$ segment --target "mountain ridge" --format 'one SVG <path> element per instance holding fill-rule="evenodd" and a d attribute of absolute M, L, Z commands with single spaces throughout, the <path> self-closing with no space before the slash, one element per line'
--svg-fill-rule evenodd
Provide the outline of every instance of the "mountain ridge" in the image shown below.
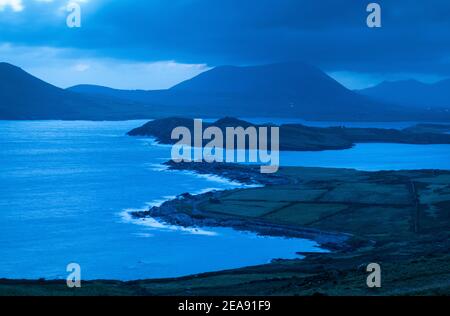
<path fill-rule="evenodd" d="M 247 67 L 229 66 L 216 67 L 166 90 L 124 90 L 92 85 L 80 85 L 64 89 L 53 86 L 29 74 L 18 67 L 4 63 L 0 65 L 0 119 L 13 119 L 114 120 L 158 118 L 177 115 L 202 118 L 231 116 L 240 117 L 284 117 L 301 118 L 306 120 L 353 121 L 395 121 L 402 120 L 433 121 L 450 120 L 450 113 L 444 113 L 403 108 L 376 101 L 347 89 L 318 68 L 301 63 L 282 63 Z"/>
<path fill-rule="evenodd" d="M 371 115 L 378 120 L 384 117 L 390 118 L 401 115 L 402 110 L 391 110 L 389 106 L 372 101 L 349 90 L 316 67 L 298 62 L 289 62 L 255 66 L 220 66 L 209 70 L 195 77 L 180 83 L 166 90 L 149 91 L 141 90 L 105 90 L 104 87 L 82 86 L 71 87 L 69 90 L 86 93 L 104 93 L 121 98 L 126 98 L 145 103 L 168 104 L 177 108 L 180 114 L 187 114 L 200 113 L 207 117 L 232 116 L 251 116 L 255 114 L 268 117 L 272 116 L 297 117 L 312 120 L 367 120 Z M 184 111 L 187 107 L 193 111 Z"/>
<path fill-rule="evenodd" d="M 360 94 L 383 102 L 387 102 L 422 109 L 427 109 L 440 108 L 450 110 L 450 79 L 446 79 L 433 83 L 426 83 L 413 79 L 406 79 L 408 80 L 388 81 L 384 81 L 379 84 L 369 88 L 354 91 Z"/>
<path fill-rule="evenodd" d="M 26 72 L 22 69 L 16 66 L 6 63 L 0 63 L 0 119 L 25 120 L 55 119 L 68 120 L 86 119 L 89 120 L 113 120 L 134 118 L 139 115 L 139 107 L 129 101 L 120 101 L 105 97 L 95 97 L 60 88 L 50 84 Z"/>

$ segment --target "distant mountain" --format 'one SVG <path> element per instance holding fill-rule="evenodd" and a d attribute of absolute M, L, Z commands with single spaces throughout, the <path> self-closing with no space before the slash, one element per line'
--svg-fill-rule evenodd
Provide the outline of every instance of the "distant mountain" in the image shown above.
<path fill-rule="evenodd" d="M 60 119 L 113 120 L 147 118 L 158 118 L 170 116 L 205 117 L 239 116 L 244 117 L 289 117 L 310 120 L 326 120 L 381 121 L 410 120 L 425 121 L 450 120 L 450 113 L 441 111 L 409 109 L 405 107 L 391 105 L 363 96 L 347 89 L 318 69 L 301 63 L 283 63 L 259 66 L 245 67 L 224 66 L 215 68 L 166 90 L 145 91 L 141 90 L 121 90 L 89 85 L 80 85 L 64 90 L 47 83 L 10 64 L 0 63 L 0 119 Z"/>
<path fill-rule="evenodd" d="M 354 92 L 346 88 L 317 68 L 296 62 L 245 67 L 227 66 L 218 67 L 205 72 L 189 80 L 183 82 L 167 90 L 150 91 L 136 90 L 116 90 L 103 87 L 82 85 L 73 87 L 68 90 L 95 95 L 104 95 L 150 104 L 166 105 L 178 115 L 187 116 L 210 117 L 233 116 L 249 117 L 253 116 L 266 117 L 292 117 L 313 120 L 393 121 L 398 120 L 450 120 L 450 113 L 417 110 L 378 101 Z"/>
<path fill-rule="evenodd" d="M 120 100 L 103 96 L 99 97 L 94 97 L 87 94 L 81 94 L 58 88 L 39 79 L 24 71 L 20 68 L 7 63 L 0 63 L 0 119 L 53 119 L 74 120 L 78 119 L 95 120 L 114 120 L 132 118 L 151 118 L 152 110 L 143 105 L 129 100 Z"/>
<path fill-rule="evenodd" d="M 102 86 L 85 84 L 81 84 L 65 89 L 68 91 L 84 94 L 92 95 L 97 96 L 106 96 L 111 98 L 115 98 L 125 100 L 129 100 L 146 103 L 151 103 L 151 98 L 159 93 L 164 93 L 165 90 L 152 90 L 148 91 L 144 90 L 123 90 L 106 87 Z"/>
<path fill-rule="evenodd" d="M 68 90 L 96 95 L 105 95 L 132 100 L 149 104 L 164 104 L 171 107 L 175 107 L 180 115 L 225 116 L 268 116 L 296 117 L 313 120 L 353 120 L 390 119 L 403 115 L 401 109 L 393 109 L 388 106 L 357 94 L 347 89 L 320 70 L 314 67 L 300 63 L 281 63 L 267 65 L 246 67 L 224 66 L 207 71 L 189 80 L 183 82 L 167 90 L 151 91 L 131 91 L 117 90 L 85 85 L 72 87 Z"/>
<path fill-rule="evenodd" d="M 427 84 L 414 80 L 392 81 L 385 81 L 374 87 L 356 91 L 357 92 L 362 95 L 368 96 L 381 101 L 400 105 L 425 109 L 439 108 L 450 109 L 450 79 L 446 79 L 433 84 Z"/>

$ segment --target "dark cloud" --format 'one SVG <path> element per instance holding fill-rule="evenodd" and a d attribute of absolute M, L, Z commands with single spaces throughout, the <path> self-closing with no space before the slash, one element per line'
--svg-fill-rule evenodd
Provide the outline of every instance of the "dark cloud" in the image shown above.
<path fill-rule="evenodd" d="M 370 0 L 176 0 L 130 1 L 104 0 L 83 5 L 83 27 L 77 30 L 65 28 L 64 17 L 52 18 L 49 11 L 44 9 L 42 4 L 35 4 L 20 13 L 15 13 L 18 19 L 9 18 L 0 23 L 0 41 L 32 45 L 45 45 L 83 49 L 96 55 L 134 60 L 176 60 L 180 62 L 207 63 L 211 65 L 228 64 L 251 64 L 276 61 L 301 60 L 317 65 L 329 71 L 347 71 L 387 73 L 404 72 L 450 75 L 450 2 L 446 0 L 425 1 L 421 0 L 381 0 L 383 25 L 382 29 L 369 29 L 366 25 L 366 7 Z"/>

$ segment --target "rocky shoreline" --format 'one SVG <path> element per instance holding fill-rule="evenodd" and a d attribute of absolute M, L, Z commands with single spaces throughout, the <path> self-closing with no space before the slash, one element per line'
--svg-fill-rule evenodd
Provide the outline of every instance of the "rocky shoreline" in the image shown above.
<path fill-rule="evenodd" d="M 178 225 L 195 226 L 224 226 L 253 231 L 266 235 L 302 237 L 318 241 L 322 248 L 333 250 L 327 253 L 305 254 L 303 259 L 275 260 L 267 264 L 167 279 L 150 279 L 125 282 L 114 280 L 87 281 L 75 292 L 66 286 L 65 280 L 47 281 L 0 280 L 0 295 L 75 295 L 125 295 L 216 296 L 233 295 L 245 296 L 344 295 L 450 295 L 450 215 L 450 171 L 438 170 L 414 170 L 365 172 L 349 169 L 283 167 L 274 175 L 261 175 L 257 167 L 239 165 L 190 163 L 176 164 L 170 162 L 165 164 L 171 170 L 181 170 L 225 177 L 230 180 L 258 186 L 193 195 L 187 193 L 150 210 L 134 213 L 134 217 L 144 218 L 150 215 Z M 366 282 L 368 274 L 366 267 L 371 263 L 380 263 L 382 270 L 382 288 L 368 288 Z"/>
<path fill-rule="evenodd" d="M 313 240 L 320 244 L 323 248 L 330 250 L 349 250 L 355 247 L 348 242 L 352 235 L 343 233 L 323 231 L 318 229 L 298 227 L 293 225 L 277 224 L 254 218 L 245 218 L 233 216 L 217 217 L 210 213 L 201 210 L 198 205 L 206 200 L 212 203 L 220 200 L 225 191 L 213 191 L 195 195 L 188 193 L 182 194 L 171 200 L 165 202 L 158 206 L 154 206 L 145 211 L 137 211 L 130 213 L 134 218 L 142 219 L 150 217 L 168 224 L 186 227 L 227 227 L 242 231 L 249 231 L 262 236 L 267 236 L 293 238 L 303 238 Z M 190 171 L 200 174 L 206 174 L 218 176 L 234 182 L 238 182 L 247 185 L 260 185 L 265 186 L 295 184 L 295 179 L 275 174 L 261 174 L 258 166 L 244 166 L 235 164 L 203 163 L 176 163 L 170 161 L 163 163 L 170 170 Z"/>

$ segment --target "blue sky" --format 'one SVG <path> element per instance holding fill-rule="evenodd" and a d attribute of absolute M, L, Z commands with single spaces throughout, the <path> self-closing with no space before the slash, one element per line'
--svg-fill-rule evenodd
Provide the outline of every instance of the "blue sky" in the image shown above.
<path fill-rule="evenodd" d="M 299 60 L 318 66 L 350 88 L 361 88 L 385 80 L 412 78 L 430 82 L 450 76 L 450 2 L 446 0 L 390 0 L 377 1 L 382 7 L 382 28 L 372 30 L 366 26 L 368 0 L 127 0 L 78 0 L 82 11 L 82 28 L 68 28 L 65 21 L 67 0 L 0 0 L 0 59 L 17 65 L 53 84 L 64 87 L 80 83 L 90 83 L 129 89 L 155 89 L 166 88 L 217 65 L 250 65 L 273 62 Z"/>

